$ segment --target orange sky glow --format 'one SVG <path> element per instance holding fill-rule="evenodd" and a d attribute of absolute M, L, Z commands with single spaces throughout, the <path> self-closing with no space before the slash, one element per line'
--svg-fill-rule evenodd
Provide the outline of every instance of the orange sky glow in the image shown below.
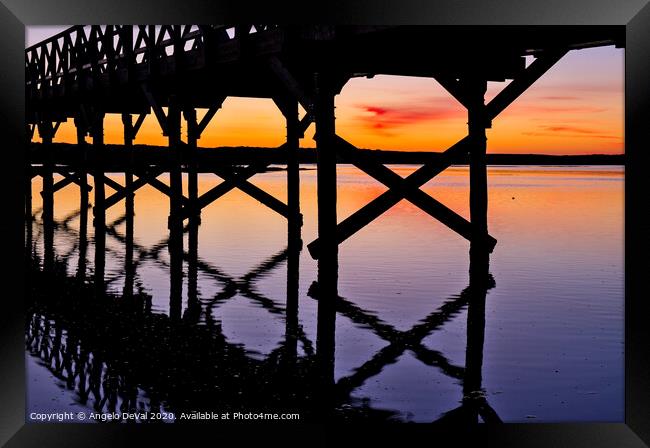
<path fill-rule="evenodd" d="M 488 131 L 488 153 L 591 154 L 621 154 L 624 150 L 624 68 L 623 49 L 603 47 L 571 51 L 534 85 L 493 121 L 493 126 Z M 466 135 L 467 111 L 433 79 L 389 76 L 377 76 L 372 79 L 352 78 L 336 98 L 336 132 L 360 148 L 414 151 L 442 151 Z M 240 146 L 276 147 L 283 143 L 285 134 L 284 119 L 271 100 L 230 97 L 208 126 L 199 142 L 199 147 Z M 167 141 L 153 115 L 148 115 L 136 139 L 135 144 L 166 145 Z M 124 142 L 120 115 L 107 115 L 105 122 L 105 143 L 118 144 Z M 76 142 L 76 133 L 71 119 L 59 128 L 55 142 Z M 302 147 L 315 147 L 313 124 L 300 142 Z M 489 83 L 486 103 L 506 85 L 506 83 Z M 206 110 L 198 110 L 199 120 Z"/>

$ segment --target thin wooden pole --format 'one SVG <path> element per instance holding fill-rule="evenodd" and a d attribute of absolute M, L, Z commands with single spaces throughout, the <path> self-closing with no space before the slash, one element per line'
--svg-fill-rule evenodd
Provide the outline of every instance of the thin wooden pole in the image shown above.
<path fill-rule="evenodd" d="M 103 113 L 95 111 L 93 115 L 91 129 L 93 141 L 94 163 L 93 171 L 94 193 L 95 202 L 93 207 L 94 223 L 95 259 L 94 267 L 95 271 L 94 280 L 95 284 L 96 296 L 102 296 L 105 292 L 105 245 L 106 241 L 105 186 L 104 178 L 105 174 L 104 170 L 105 156 L 103 121 L 104 117 Z"/>
<path fill-rule="evenodd" d="M 298 102 L 288 97 L 283 108 L 287 125 L 287 202 L 289 210 L 288 221 L 287 295 L 286 322 L 286 360 L 290 370 L 290 366 L 296 363 L 297 349 L 299 281 L 299 261 L 302 244 L 301 235 L 302 217 L 300 213 L 300 184 L 298 154 L 300 136 L 298 110 Z"/>
<path fill-rule="evenodd" d="M 175 96 L 170 98 L 166 127 L 169 141 L 170 183 L 170 214 L 168 224 L 170 235 L 168 248 L 170 256 L 170 317 L 177 320 L 181 318 L 182 300 L 182 266 L 183 248 L 182 205 L 182 179 L 180 153 L 181 148 L 180 131 L 181 110 Z"/>
<path fill-rule="evenodd" d="M 184 114 L 187 124 L 187 149 L 186 153 L 187 163 L 188 189 L 188 194 L 189 220 L 190 224 L 196 225 L 200 225 L 200 216 L 201 210 L 198 206 L 198 165 L 197 156 L 198 158 L 197 142 L 200 137 L 200 132 L 197 120 L 196 110 L 193 108 L 188 108 L 184 110 Z"/>
<path fill-rule="evenodd" d="M 52 122 L 48 120 L 39 123 L 39 132 L 41 136 L 44 161 L 42 174 L 43 184 L 41 195 L 43 200 L 43 213 L 42 213 L 44 229 L 44 252 L 43 269 L 47 272 L 52 272 L 54 261 L 54 212 L 53 165 L 54 165 L 52 152 L 53 130 Z"/>
<path fill-rule="evenodd" d="M 87 143 L 85 138 L 87 129 L 82 117 L 78 116 L 75 121 L 77 136 L 77 144 L 79 152 L 79 163 L 78 172 L 80 180 L 80 194 L 79 249 L 79 256 L 77 270 L 77 280 L 84 283 L 86 276 L 87 254 L 87 245 L 89 197 L 89 192 L 87 186 L 88 179 L 87 172 Z"/>
<path fill-rule="evenodd" d="M 124 147 L 126 154 L 126 163 L 124 176 L 126 193 L 125 204 L 125 224 L 126 228 L 125 255 L 125 280 L 123 294 L 124 298 L 131 299 L 133 296 L 135 271 L 134 270 L 133 257 L 134 243 L 133 239 L 134 235 L 134 204 L 133 177 L 133 141 L 135 137 L 132 116 L 130 113 L 123 113 L 122 118 L 124 129 Z"/>

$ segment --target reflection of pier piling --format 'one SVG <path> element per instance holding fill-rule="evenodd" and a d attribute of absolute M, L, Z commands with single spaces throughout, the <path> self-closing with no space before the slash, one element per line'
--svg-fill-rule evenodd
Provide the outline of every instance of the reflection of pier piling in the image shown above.
<path fill-rule="evenodd" d="M 499 418 L 482 393 L 483 337 L 485 322 L 485 296 L 495 283 L 488 272 L 488 255 L 486 251 L 475 252 L 470 262 L 469 285 L 459 294 L 450 298 L 408 330 L 400 331 L 345 298 L 333 294 L 337 291 L 335 266 L 327 266 L 319 259 L 319 280 L 309 289 L 309 295 L 318 300 L 317 332 L 315 348 L 303 330 L 298 315 L 298 261 L 301 247 L 299 234 L 289 234 L 286 249 L 272 256 L 238 279 L 230 277 L 212 264 L 200 259 L 192 243 L 184 256 L 188 264 L 189 284 L 199 272 L 225 287 L 213 298 L 199 298 L 190 287 L 184 318 L 151 313 L 137 291 L 129 301 L 126 290 L 119 298 L 108 292 L 95 299 L 94 276 L 79 282 L 79 272 L 68 279 L 60 268 L 48 284 L 39 282 L 40 271 L 33 267 L 35 289 L 31 297 L 31 319 L 26 336 L 30 352 L 44 360 L 49 369 L 75 392 L 77 400 L 106 413 L 117 407 L 126 412 L 144 392 L 150 395 L 150 410 L 158 409 L 164 403 L 173 410 L 213 410 L 217 403 L 234 408 L 250 406 L 294 409 L 300 411 L 307 420 L 341 417 L 341 404 L 350 403 L 352 394 L 408 350 L 424 364 L 462 383 L 461 406 L 443 415 L 442 421 L 468 422 L 480 418 L 484 421 L 498 422 Z M 211 311 L 239 294 L 285 320 L 285 334 L 278 346 L 261 361 L 248 356 L 240 345 L 228 342 L 219 325 L 209 325 Z M 357 325 L 374 333 L 388 344 L 346 377 L 334 380 L 335 314 L 341 314 Z M 454 365 L 441 352 L 428 347 L 421 342 L 466 309 L 468 330 L 465 367 Z M 255 281 L 283 263 L 287 266 L 287 295 L 285 308 L 256 291 Z M 167 240 L 148 248 L 133 243 L 135 270 L 139 259 L 149 259 L 168 270 L 170 266 L 159 254 L 169 245 Z M 83 216 L 81 210 L 56 223 L 56 231 L 79 237 L 80 258 L 86 235 L 68 226 L 70 220 Z M 107 225 L 107 235 L 126 245 L 132 239 L 116 230 L 116 223 L 124 221 L 123 217 Z M 160 344 L 160 337 L 174 335 L 170 344 Z M 117 256 L 120 249 L 111 248 L 108 253 Z M 195 325 L 202 315 L 207 325 Z M 72 252 L 60 258 L 64 264 Z M 188 239 L 194 230 L 187 226 Z M 320 281 L 332 282 L 321 287 Z"/>

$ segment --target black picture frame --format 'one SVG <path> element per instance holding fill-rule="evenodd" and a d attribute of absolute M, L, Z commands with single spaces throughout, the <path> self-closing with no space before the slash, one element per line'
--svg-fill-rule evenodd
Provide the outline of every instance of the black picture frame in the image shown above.
<path fill-rule="evenodd" d="M 384 24 L 499 25 L 619 25 L 626 29 L 625 67 L 625 292 L 625 423 L 551 424 L 508 424 L 498 428 L 483 425 L 469 430 L 404 425 L 380 428 L 385 432 L 424 436 L 433 443 L 440 437 L 458 439 L 478 435 L 487 446 L 549 447 L 642 447 L 650 443 L 650 326 L 645 322 L 650 317 L 646 287 L 650 248 L 648 234 L 650 201 L 645 197 L 650 188 L 650 178 L 647 174 L 650 147 L 650 7 L 647 0 L 629 0 L 625 2 L 598 0 L 509 0 L 497 2 L 458 0 L 430 1 L 422 0 L 329 2 L 314 14 L 297 7 L 270 2 L 254 6 L 244 1 L 168 0 L 2 0 L 0 6 L 0 80 L 3 172 L 0 185 L 4 205 L 0 228 L 8 268 L 0 273 L 5 288 L 0 296 L 0 443 L 13 447 L 38 446 L 119 446 L 126 444 L 154 443 L 153 439 L 194 445 L 206 433 L 221 438 L 226 431 L 241 438 L 238 443 L 245 443 L 251 437 L 268 437 L 269 432 L 281 434 L 283 443 L 326 443 L 343 437 L 323 426 L 285 425 L 264 426 L 264 431 L 249 430 L 244 426 L 220 426 L 217 433 L 213 425 L 158 427 L 119 425 L 25 424 L 24 311 L 21 299 L 23 286 L 21 269 L 22 245 L 22 149 L 24 145 L 24 25 L 123 23 L 234 23 L 242 22 Z M 350 427 L 364 439 L 377 433 L 366 428 Z"/>

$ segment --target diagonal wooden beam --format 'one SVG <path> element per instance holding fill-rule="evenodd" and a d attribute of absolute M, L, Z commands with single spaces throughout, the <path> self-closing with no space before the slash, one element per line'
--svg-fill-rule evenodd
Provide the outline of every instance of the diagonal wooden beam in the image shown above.
<path fill-rule="evenodd" d="M 164 173 L 164 168 L 158 168 L 152 171 L 140 174 L 136 174 L 139 178 L 133 181 L 131 190 L 124 189 L 117 192 L 112 195 L 106 199 L 105 204 L 105 209 L 109 208 L 116 204 L 127 196 L 127 194 L 134 192 L 148 183 L 152 178 L 154 179 Z"/>
<path fill-rule="evenodd" d="M 116 191 L 121 191 L 125 189 L 125 187 L 120 184 L 109 177 L 108 176 L 104 176 L 104 183 Z"/>
<path fill-rule="evenodd" d="M 438 76 L 434 76 L 434 79 L 463 106 L 469 109 L 470 108 L 470 104 L 467 100 L 463 91 L 461 83 L 452 77 L 440 75 Z"/>
<path fill-rule="evenodd" d="M 524 71 L 520 76 L 514 79 L 485 106 L 486 110 L 487 120 L 494 120 L 497 116 L 531 86 L 566 54 L 568 50 L 561 50 L 541 55 L 532 62 Z"/>
<path fill-rule="evenodd" d="M 307 112 L 300 121 L 298 125 L 298 132 L 301 138 L 304 138 L 304 134 L 305 132 L 314 121 L 314 117 L 312 113 L 311 112 Z"/>
<path fill-rule="evenodd" d="M 168 134 L 167 117 L 164 112 L 161 106 L 157 102 L 147 83 L 146 82 L 141 84 L 141 89 L 150 106 L 154 112 L 155 115 L 163 132 L 163 135 L 167 136 Z"/>
<path fill-rule="evenodd" d="M 401 191 L 389 189 L 360 209 L 338 224 L 336 234 L 338 244 L 343 242 L 387 211 L 405 197 Z M 465 137 L 432 160 L 419 168 L 402 181 L 413 189 L 420 187 L 450 166 L 466 153 L 469 145 L 469 138 Z M 307 246 L 309 251 L 313 258 L 318 258 L 319 246 L 319 241 L 317 238 Z"/>
<path fill-rule="evenodd" d="M 214 173 L 225 180 L 231 180 L 235 183 L 237 188 L 260 202 L 284 217 L 289 219 L 289 209 L 287 205 L 268 193 L 244 179 L 233 172 L 225 169 L 213 169 Z"/>
<path fill-rule="evenodd" d="M 131 138 L 135 139 L 147 115 L 147 114 L 143 113 L 141 115 L 140 113 L 132 129 L 132 133 Z"/>
<path fill-rule="evenodd" d="M 147 183 L 151 186 L 167 196 L 171 196 L 172 192 L 171 187 L 159 180 L 155 177 L 149 179 Z M 180 199 L 182 204 L 188 204 L 188 199 L 184 196 L 180 194 Z"/>
<path fill-rule="evenodd" d="M 205 116 L 201 120 L 198 124 L 197 129 L 197 139 L 200 136 L 210 122 L 217 112 L 222 106 L 227 96 L 223 96 L 216 101 L 215 105 L 209 108 Z"/>
<path fill-rule="evenodd" d="M 228 179 L 201 195 L 197 200 L 196 210 L 191 210 L 191 205 L 183 208 L 181 215 L 184 219 L 204 208 L 235 188 L 237 188 L 237 184 L 234 179 Z M 270 164 L 255 164 L 249 166 L 238 173 L 238 176 L 242 179 L 247 179 L 267 168 Z"/>
<path fill-rule="evenodd" d="M 307 112 L 311 112 L 314 104 L 312 96 L 305 91 L 300 84 L 277 56 L 272 56 L 268 58 L 268 64 L 271 70 L 288 91 L 290 93 L 296 98 Z"/>
<path fill-rule="evenodd" d="M 65 178 L 57 182 L 53 186 L 53 193 L 58 191 L 67 186 L 73 183 L 77 184 L 81 187 L 85 186 L 88 191 L 92 191 L 92 187 L 86 183 L 85 184 L 78 175 L 74 175 L 62 170 L 58 170 L 57 173 Z"/>

